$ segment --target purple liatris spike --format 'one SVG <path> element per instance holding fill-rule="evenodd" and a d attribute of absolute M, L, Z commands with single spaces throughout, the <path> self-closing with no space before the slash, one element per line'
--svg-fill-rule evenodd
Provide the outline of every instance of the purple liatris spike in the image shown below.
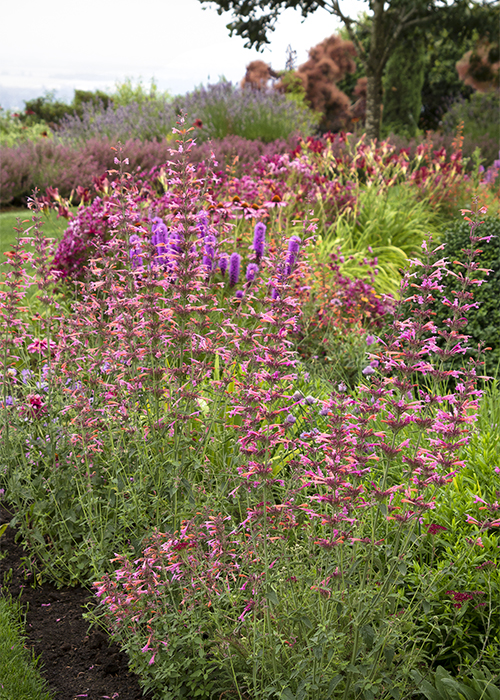
<path fill-rule="evenodd" d="M 222 274 L 224 276 L 226 272 L 228 264 L 228 260 L 226 256 L 219 258 L 219 267 Z"/>
<path fill-rule="evenodd" d="M 156 261 L 158 265 L 163 266 L 167 264 L 167 249 L 166 245 L 168 240 L 168 230 L 165 224 L 160 218 L 156 217 L 153 221 L 151 242 L 156 247 Z"/>
<path fill-rule="evenodd" d="M 198 228 L 199 236 L 202 237 L 206 237 L 208 234 L 208 220 L 205 212 L 201 212 L 200 220 L 199 221 Z"/>
<path fill-rule="evenodd" d="M 229 262 L 229 286 L 233 287 L 237 284 L 239 277 L 240 266 L 241 258 L 238 253 L 234 252 L 231 256 Z"/>
<path fill-rule="evenodd" d="M 258 222 L 255 227 L 254 232 L 253 244 L 253 248 L 256 254 L 258 260 L 263 257 L 264 253 L 266 226 L 262 222 Z"/>
<path fill-rule="evenodd" d="M 255 281 L 254 280 L 259 268 L 257 267 L 259 266 L 254 263 L 250 263 L 247 268 L 246 273 L 246 278 L 247 282 L 250 282 Z"/>
<path fill-rule="evenodd" d="M 288 246 L 288 250 L 285 267 L 285 273 L 288 277 L 291 273 L 295 264 L 297 256 L 299 251 L 301 240 L 298 236 L 292 236 L 289 240 Z"/>
<path fill-rule="evenodd" d="M 204 246 L 204 255 L 208 258 L 213 261 L 215 255 L 215 251 L 214 246 L 216 245 L 216 241 L 215 237 L 211 235 L 206 235 L 204 241 L 205 245 Z M 210 266 L 212 267 L 212 261 Z"/>
<path fill-rule="evenodd" d="M 130 236 L 129 242 L 131 246 L 130 248 L 129 255 L 133 269 L 141 268 L 143 264 L 142 258 L 140 255 L 140 245 L 141 239 L 136 233 Z"/>

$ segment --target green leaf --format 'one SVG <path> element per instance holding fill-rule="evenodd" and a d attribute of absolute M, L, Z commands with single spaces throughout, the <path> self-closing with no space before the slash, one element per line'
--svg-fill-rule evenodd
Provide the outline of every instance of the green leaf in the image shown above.
<path fill-rule="evenodd" d="M 394 647 L 388 646 L 384 648 L 384 656 L 388 664 L 391 664 L 393 660 L 395 653 Z"/>
<path fill-rule="evenodd" d="M 361 635 L 364 642 L 368 648 L 368 650 L 372 648 L 375 637 L 376 636 L 375 631 L 371 625 L 363 625 L 360 630 Z"/>
<path fill-rule="evenodd" d="M 300 620 L 308 629 L 312 629 L 313 626 L 311 621 L 309 617 L 307 616 L 302 616 L 301 615 Z"/>
<path fill-rule="evenodd" d="M 330 696 L 333 692 L 342 679 L 342 675 L 338 674 L 330 681 L 328 689 L 328 695 Z"/>
<path fill-rule="evenodd" d="M 280 700 L 296 700 L 295 696 L 292 691 L 289 687 L 286 687 L 282 692 L 280 696 Z"/>
<path fill-rule="evenodd" d="M 266 598 L 274 605 L 278 605 L 279 601 L 276 592 L 271 588 L 269 588 L 266 593 Z"/>

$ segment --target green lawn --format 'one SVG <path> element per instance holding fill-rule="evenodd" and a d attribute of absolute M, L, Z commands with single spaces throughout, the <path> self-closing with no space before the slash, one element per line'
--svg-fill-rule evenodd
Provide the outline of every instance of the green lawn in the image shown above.
<path fill-rule="evenodd" d="M 26 230 L 32 225 L 31 219 L 32 215 L 30 211 L 26 209 L 18 209 L 0 213 L 0 256 L 2 256 L 1 263 L 4 260 L 3 253 L 9 250 L 12 245 L 15 241 L 17 234 L 14 228 L 20 227 Z M 57 214 L 54 210 L 43 215 L 43 229 L 47 237 L 55 237 L 59 240 L 61 239 L 67 226 L 67 220 L 61 217 L 57 219 Z"/>
<path fill-rule="evenodd" d="M 45 688 L 45 682 L 40 675 L 36 661 L 31 653 L 24 645 L 23 627 L 19 605 L 1 596 L 0 599 L 0 700 L 51 700 L 52 696 Z"/>

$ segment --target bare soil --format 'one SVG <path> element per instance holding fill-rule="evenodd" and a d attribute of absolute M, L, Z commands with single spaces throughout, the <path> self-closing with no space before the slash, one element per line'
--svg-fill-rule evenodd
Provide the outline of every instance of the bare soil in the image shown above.
<path fill-rule="evenodd" d="M 9 527 L 0 540 L 0 582 L 3 586 L 3 591 L 11 594 L 14 599 L 19 599 L 26 613 L 26 626 L 27 644 L 40 659 L 42 676 L 46 679 L 55 700 L 75 700 L 83 697 L 89 700 L 139 700 L 153 695 L 143 695 L 137 676 L 128 670 L 127 657 L 105 633 L 96 629 L 89 629 L 89 623 L 81 617 L 86 605 L 93 602 L 93 594 L 85 588 L 58 588 L 46 581 L 39 585 L 26 570 L 23 559 L 29 556 L 20 542 L 16 541 L 16 532 Z M 13 515 L 0 505 L 0 525 L 11 520 Z"/>

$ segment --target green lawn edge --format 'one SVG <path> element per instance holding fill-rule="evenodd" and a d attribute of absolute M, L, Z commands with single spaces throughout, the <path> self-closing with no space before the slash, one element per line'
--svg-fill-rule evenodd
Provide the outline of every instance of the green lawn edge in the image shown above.
<path fill-rule="evenodd" d="M 41 677 L 38 661 L 26 646 L 26 640 L 21 608 L 19 603 L 11 600 L 2 593 L 0 600 L 0 700 L 53 700 L 53 695 L 46 689 L 46 681 Z"/>

